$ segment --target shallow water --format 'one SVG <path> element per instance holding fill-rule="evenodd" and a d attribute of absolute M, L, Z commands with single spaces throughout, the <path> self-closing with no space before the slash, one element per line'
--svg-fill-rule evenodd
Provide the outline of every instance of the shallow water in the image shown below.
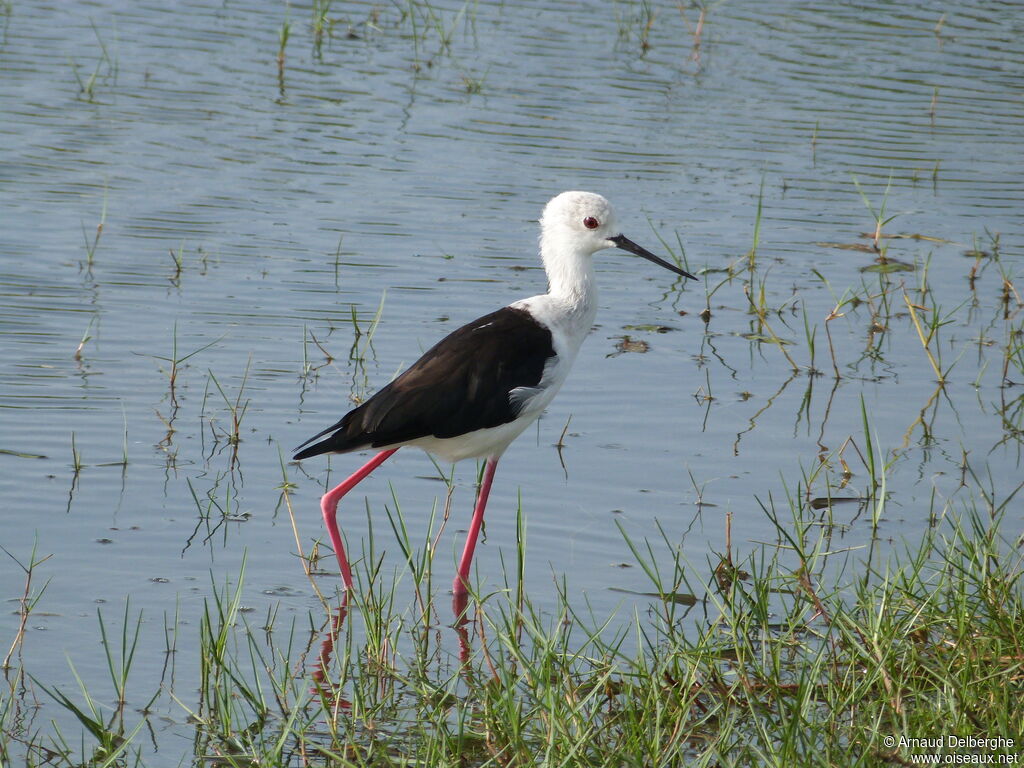
<path fill-rule="evenodd" d="M 545 287 L 536 255 L 536 219 L 547 198 L 566 188 L 594 189 L 616 202 L 626 235 L 662 254 L 679 243 L 703 282 L 680 289 L 669 274 L 620 252 L 598 255 L 601 313 L 574 372 L 544 419 L 509 450 L 500 466 L 476 563 L 484 584 L 501 585 L 502 558 L 513 563 L 518 500 L 527 518 L 527 588 L 537 606 L 554 606 L 558 579 L 601 615 L 651 602 L 608 587 L 650 591 L 618 528 L 667 554 L 655 521 L 703 579 L 725 547 L 725 512 L 733 513 L 732 544 L 743 552 L 778 537 L 759 504 L 794 492 L 819 460 L 851 437 L 864 452 L 863 401 L 873 440 L 889 460 L 883 537 L 916 539 L 933 509 L 959 505 L 965 453 L 984 487 L 1005 498 L 1020 478 L 1020 395 L 1004 383 L 1002 347 L 1020 321 L 1016 294 L 1001 304 L 1002 276 L 1019 276 L 1024 224 L 1023 16 L 1009 3 L 939 14 L 931 5 L 720 4 L 710 9 L 697 58 L 676 4 L 658 3 L 644 51 L 641 5 L 552 3 L 408 5 L 346 4 L 317 52 L 305 5 L 14 4 L 6 17 L 0 57 L 0 191 L 3 225 L 0 283 L 0 488 L 6 513 L 1 545 L 17 559 L 50 555 L 34 576 L 48 585 L 23 645 L 25 669 L 50 668 L 49 684 L 72 684 L 64 653 L 87 681 L 102 678 L 95 607 L 120 615 L 126 593 L 144 613 L 143 648 L 132 674 L 140 690 L 152 691 L 162 672 L 164 615 L 192 627 L 212 583 L 235 577 L 246 557 L 246 601 L 259 613 L 271 606 L 300 617 L 316 606 L 280 496 L 283 457 L 461 323 Z M 341 515 L 355 553 L 367 537 L 366 497 L 387 568 L 403 568 L 382 509 L 397 498 L 416 542 L 446 493 L 427 457 L 404 450 L 376 473 Z M 939 337 L 944 366 L 957 362 L 942 393 L 903 306 L 900 325 L 871 338 L 871 306 L 851 307 L 830 323 L 841 379 L 833 379 L 824 320 L 847 288 L 901 303 L 925 279 L 949 323 Z M 763 284 L 772 326 L 802 369 L 795 375 L 777 346 L 759 340 L 740 276 L 714 292 L 708 325 L 699 318 L 707 294 L 752 244 L 761 198 L 755 291 Z M 287 467 L 304 551 L 323 534 L 317 504 L 327 461 Z M 452 520 L 442 539 L 434 574 L 447 585 L 472 503 L 473 463 L 456 470 Z M 928 238 L 888 240 L 888 257 L 918 266 L 912 273 L 864 273 L 874 223 L 854 181 L 876 208 L 885 200 L 888 232 Z M 846 547 L 869 541 L 867 514 L 853 505 L 836 508 Z M 11 558 L 0 560 L 2 599 L 19 599 L 25 575 Z M 237 453 L 227 441 L 232 415 L 216 384 L 244 409 Z M 865 465 L 848 446 L 851 497 L 865 490 Z M 4 648 L 18 627 L 15 601 L 0 620 Z M 967 282 L 974 247 L 990 253 L 975 284 Z M 276 61 L 279 30 L 292 22 L 282 74 Z M 335 482 L 361 460 L 351 455 L 330 461 Z M 624 335 L 647 342 L 647 352 L 614 353 Z M 172 404 L 167 359 L 192 354 L 177 371 Z M 1010 531 L 1024 530 L 1018 503 L 1008 508 Z M 815 334 L 814 377 L 804 325 Z M 571 416 L 561 459 L 553 447 Z M 451 37 L 444 46 L 427 11 Z"/>

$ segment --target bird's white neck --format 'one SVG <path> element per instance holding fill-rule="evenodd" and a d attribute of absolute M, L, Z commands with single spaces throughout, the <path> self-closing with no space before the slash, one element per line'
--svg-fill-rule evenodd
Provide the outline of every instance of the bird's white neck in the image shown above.
<path fill-rule="evenodd" d="M 597 290 L 593 267 L 592 254 L 588 251 L 579 250 L 579 245 L 555 238 L 546 232 L 541 235 L 540 250 L 549 285 L 548 296 L 559 304 L 571 325 L 576 326 L 576 332 L 581 338 L 588 332 L 596 316 L 597 304 Z"/>

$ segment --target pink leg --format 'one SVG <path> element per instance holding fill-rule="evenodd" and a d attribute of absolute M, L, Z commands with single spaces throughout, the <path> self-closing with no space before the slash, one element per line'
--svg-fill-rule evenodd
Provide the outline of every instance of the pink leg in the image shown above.
<path fill-rule="evenodd" d="M 456 601 L 464 603 L 468 582 L 471 564 L 482 523 L 489 494 L 498 460 L 497 458 L 489 458 L 486 463 L 485 469 L 468 535 L 458 569 L 458 573 L 453 584 L 453 589 Z"/>
<path fill-rule="evenodd" d="M 337 557 L 344 583 L 347 590 L 351 590 L 353 586 L 352 574 L 341 538 L 336 518 L 338 504 L 342 498 L 377 467 L 399 449 L 396 448 L 380 452 L 362 467 L 340 484 L 323 495 L 321 502 L 321 507 L 324 521 Z"/>

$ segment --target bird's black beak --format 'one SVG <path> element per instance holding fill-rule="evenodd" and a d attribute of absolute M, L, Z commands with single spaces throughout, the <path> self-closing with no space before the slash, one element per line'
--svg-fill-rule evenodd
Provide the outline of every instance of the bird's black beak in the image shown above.
<path fill-rule="evenodd" d="M 618 248 L 642 257 L 683 277 L 696 280 L 695 276 L 660 258 L 644 248 L 630 240 L 620 233 L 619 235 L 607 239 Z"/>

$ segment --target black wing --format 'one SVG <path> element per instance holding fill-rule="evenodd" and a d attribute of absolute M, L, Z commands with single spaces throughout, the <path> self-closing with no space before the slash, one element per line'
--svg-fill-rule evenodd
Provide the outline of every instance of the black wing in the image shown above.
<path fill-rule="evenodd" d="M 407 370 L 364 403 L 344 416 L 340 421 L 306 441 L 300 448 L 329 433 L 330 437 L 295 453 L 295 460 L 330 452 L 342 452 L 398 444 L 429 436 L 448 438 L 514 421 L 522 404 L 510 402 L 510 391 L 520 387 L 536 387 L 541 380 L 547 360 L 555 355 L 550 331 L 523 309 L 506 307 L 459 328 L 429 350 Z"/>

